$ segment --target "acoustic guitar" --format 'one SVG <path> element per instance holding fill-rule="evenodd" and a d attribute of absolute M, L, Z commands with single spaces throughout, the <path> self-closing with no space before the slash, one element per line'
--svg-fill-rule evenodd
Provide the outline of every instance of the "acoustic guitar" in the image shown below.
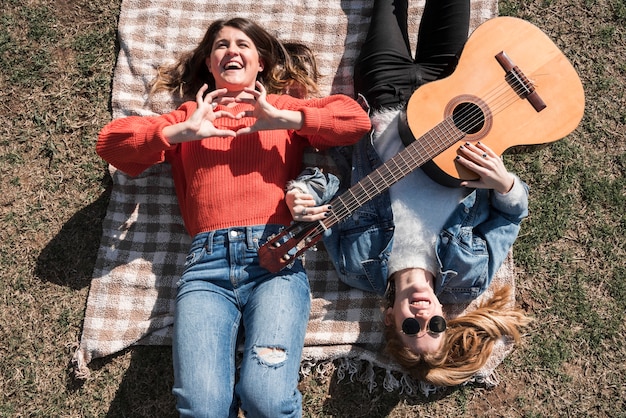
<path fill-rule="evenodd" d="M 477 179 L 477 175 L 456 163 L 457 150 L 462 143 L 481 141 L 501 156 L 509 148 L 550 143 L 560 139 L 572 132 L 578 125 L 584 113 L 584 91 L 576 71 L 556 45 L 538 28 L 526 21 L 510 17 L 496 17 L 482 24 L 469 37 L 454 73 L 446 78 L 425 84 L 412 94 L 400 123 L 400 133 L 407 147 L 329 203 L 332 207 L 328 217 L 316 222 L 294 222 L 259 248 L 260 265 L 271 272 L 278 272 L 320 240 L 325 231 L 352 214 L 356 209 L 385 191 L 419 166 L 443 184 L 456 185 L 463 180 Z"/>

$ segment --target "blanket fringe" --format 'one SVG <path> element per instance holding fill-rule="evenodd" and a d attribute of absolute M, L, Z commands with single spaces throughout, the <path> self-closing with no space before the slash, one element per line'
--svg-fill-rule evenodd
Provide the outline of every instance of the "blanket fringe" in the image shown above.
<path fill-rule="evenodd" d="M 75 352 L 71 360 L 71 366 L 73 370 L 74 378 L 78 380 L 87 380 L 90 376 L 90 370 L 88 366 L 89 361 L 85 357 L 85 352 L 79 348 Z"/>
<path fill-rule="evenodd" d="M 365 385 L 371 394 L 380 384 L 378 375 L 376 369 L 384 370 L 384 375 L 382 379 L 382 387 L 385 391 L 390 392 L 399 391 L 409 396 L 415 395 L 420 392 L 426 396 L 436 392 L 437 388 L 424 382 L 417 382 L 409 374 L 382 368 L 370 360 L 347 357 L 341 357 L 333 360 L 326 360 L 318 362 L 314 360 L 303 361 L 301 365 L 301 375 L 306 377 L 311 376 L 322 383 L 326 383 L 332 378 L 333 374 L 336 375 L 338 383 L 347 378 L 351 382 L 355 382 Z"/>
<path fill-rule="evenodd" d="M 384 371 L 384 377 L 381 385 L 386 392 L 399 392 L 408 396 L 415 396 L 421 393 L 427 397 L 445 389 L 422 381 L 416 381 L 409 374 L 380 367 L 370 360 L 346 357 L 319 361 L 311 359 L 301 361 L 300 373 L 304 377 L 310 376 L 323 383 L 327 383 L 336 373 L 338 383 L 347 378 L 352 382 L 357 382 L 366 386 L 371 394 L 378 387 L 376 367 Z M 90 371 L 84 350 L 76 349 L 71 360 L 71 365 L 75 379 L 80 380 L 86 380 L 90 378 Z M 465 384 L 480 384 L 487 388 L 492 388 L 498 385 L 500 381 L 498 376 L 494 370 L 486 375 L 477 374 Z"/>
<path fill-rule="evenodd" d="M 428 397 L 447 389 L 425 382 L 416 380 L 407 373 L 384 368 L 369 360 L 351 357 L 342 357 L 334 359 L 319 361 L 311 360 L 303 361 L 301 365 L 301 375 L 307 377 L 311 376 L 322 383 L 327 383 L 335 374 L 338 382 L 347 378 L 350 382 L 355 382 L 365 385 L 370 393 L 379 386 L 379 379 L 376 369 L 384 370 L 384 376 L 382 380 L 382 388 L 387 392 L 398 392 L 410 397 L 421 395 Z M 498 385 L 500 381 L 494 369 L 487 375 L 477 374 L 463 385 L 477 384 L 489 389 Z"/>

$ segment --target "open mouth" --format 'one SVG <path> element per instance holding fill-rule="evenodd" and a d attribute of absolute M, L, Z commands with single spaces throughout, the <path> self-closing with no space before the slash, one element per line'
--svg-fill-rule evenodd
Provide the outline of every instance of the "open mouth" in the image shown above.
<path fill-rule="evenodd" d="M 227 70 L 239 70 L 243 68 L 243 65 L 239 63 L 234 61 L 230 61 L 224 65 L 224 69 Z"/>
<path fill-rule="evenodd" d="M 425 309 L 429 307 L 430 305 L 430 301 L 428 298 L 420 297 L 414 297 L 409 300 L 409 304 L 413 307 L 420 309 Z"/>

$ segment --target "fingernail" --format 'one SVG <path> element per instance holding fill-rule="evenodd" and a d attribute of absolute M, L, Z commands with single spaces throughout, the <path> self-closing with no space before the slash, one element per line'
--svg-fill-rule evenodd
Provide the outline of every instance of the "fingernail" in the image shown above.
<path fill-rule="evenodd" d="M 461 159 L 459 158 L 461 157 L 457 155 L 455 158 L 457 160 Z"/>

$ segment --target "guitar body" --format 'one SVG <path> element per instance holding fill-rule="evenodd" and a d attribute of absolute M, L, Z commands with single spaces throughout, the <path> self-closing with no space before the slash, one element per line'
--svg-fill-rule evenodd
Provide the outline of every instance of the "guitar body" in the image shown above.
<path fill-rule="evenodd" d="M 576 71 L 552 41 L 540 30 L 528 22 L 511 17 L 498 17 L 490 20 L 478 27 L 469 38 L 456 69 L 450 77 L 423 85 L 412 94 L 399 127 L 405 148 L 330 202 L 333 209 L 325 220 L 309 223 L 295 222 L 258 249 L 260 264 L 271 272 L 278 272 L 303 254 L 306 249 L 318 242 L 325 231 L 352 214 L 357 208 L 386 190 L 416 168 L 421 167 L 437 181 L 445 185 L 456 186 L 462 181 L 477 179 L 477 175 L 456 164 L 457 148 L 466 142 L 482 141 L 500 155 L 510 148 L 518 146 L 534 146 L 555 141 L 564 137 L 577 127 L 584 113 L 584 92 Z"/>
<path fill-rule="evenodd" d="M 576 128 L 584 114 L 584 91 L 576 71 L 555 44 L 539 29 L 530 23 L 520 19 L 509 17 L 498 17 L 481 24 L 469 37 L 454 73 L 446 78 L 423 85 L 414 92 L 407 105 L 406 122 L 414 138 L 418 141 L 438 123 L 464 108 L 480 108 L 484 121 L 470 131 L 456 144 L 446 149 L 422 167 L 433 179 L 445 185 L 454 186 L 465 180 L 478 179 L 477 175 L 454 162 L 458 148 L 462 143 L 481 141 L 501 156 L 507 149 L 517 146 L 531 146 L 555 141 L 564 137 Z M 505 81 L 505 70 L 495 56 L 503 52 L 531 83 L 535 93 L 546 106 L 538 111 L 528 99 L 519 94 L 519 88 Z"/>

